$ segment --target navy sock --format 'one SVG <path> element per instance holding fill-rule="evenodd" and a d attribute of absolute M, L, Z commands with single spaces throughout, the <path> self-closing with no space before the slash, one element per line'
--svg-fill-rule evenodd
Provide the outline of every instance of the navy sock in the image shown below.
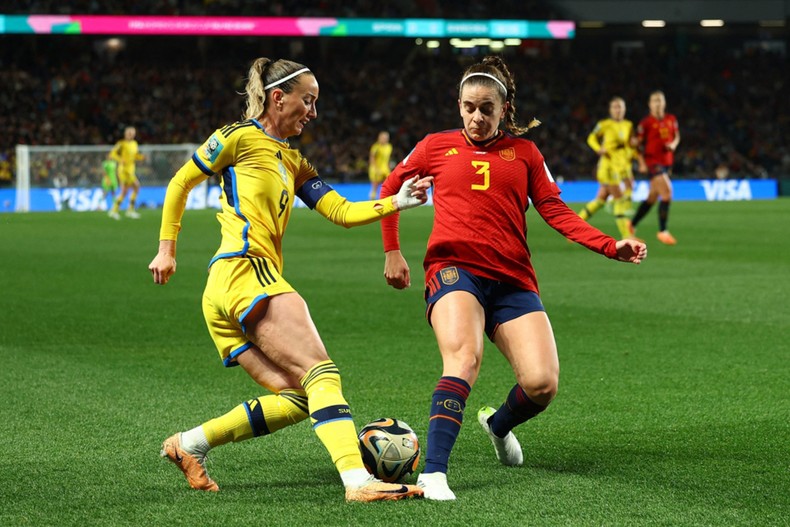
<path fill-rule="evenodd" d="M 510 392 L 506 400 L 493 416 L 488 421 L 490 429 L 496 436 L 501 438 L 506 436 L 514 427 L 525 422 L 546 409 L 546 407 L 538 404 L 531 400 L 520 386 L 517 383 Z"/>
<path fill-rule="evenodd" d="M 669 215 L 670 202 L 666 201 L 660 201 L 658 208 L 659 231 L 663 231 L 667 230 L 668 217 Z"/>
<path fill-rule="evenodd" d="M 427 440 L 426 464 L 423 472 L 428 473 L 438 472 L 447 473 L 449 456 L 459 434 L 463 418 L 463 413 L 471 388 L 467 382 L 460 378 L 444 376 L 439 380 L 433 394 Z"/>
<path fill-rule="evenodd" d="M 632 225 L 635 226 L 639 223 L 644 216 L 648 213 L 652 206 L 653 205 L 647 202 L 648 201 L 644 201 L 640 203 L 640 204 L 632 220 Z"/>

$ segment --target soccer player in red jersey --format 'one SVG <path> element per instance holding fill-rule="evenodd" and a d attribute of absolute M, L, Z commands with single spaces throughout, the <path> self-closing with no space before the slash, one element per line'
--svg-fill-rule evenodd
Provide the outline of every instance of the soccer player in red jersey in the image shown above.
<path fill-rule="evenodd" d="M 650 94 L 649 101 L 650 114 L 639 123 L 637 130 L 639 149 L 638 163 L 640 172 L 648 175 L 650 181 L 649 196 L 641 203 L 632 220 L 632 227 L 636 226 L 648 212 L 659 198 L 659 231 L 656 236 L 660 242 L 669 245 L 676 245 L 676 240 L 667 229 L 670 204 L 672 199 L 672 187 L 670 178 L 674 159 L 674 153 L 680 141 L 678 122 L 674 115 L 666 113 L 666 100 L 663 91 L 655 91 Z"/>
<path fill-rule="evenodd" d="M 443 361 L 443 370 L 432 398 L 427 439 L 426 465 L 417 480 L 429 500 L 451 500 L 456 498 L 447 483 L 448 460 L 461 426 L 466 400 L 479 372 L 486 333 L 511 364 L 517 382 L 498 411 L 486 406 L 478 412 L 478 420 L 494 445 L 498 459 L 506 465 L 519 465 L 524 461 L 520 445 L 511 430 L 544 410 L 557 392 L 559 368 L 556 346 L 550 323 L 542 304 L 526 238 L 526 211 L 531 202 L 546 222 L 566 237 L 612 259 L 639 264 L 648 254 L 644 243 L 631 239 L 618 241 L 586 223 L 560 199 L 560 192 L 535 144 L 521 137 L 528 129 L 517 124 L 514 103 L 516 86 L 508 68 L 502 59 L 493 55 L 467 69 L 460 80 L 458 105 L 464 128 L 426 135 L 394 170 L 382 186 L 382 196 L 392 196 L 407 178 L 434 176 L 434 223 L 425 258 L 427 318 L 433 328 Z M 397 216 L 383 219 L 382 231 L 386 255 L 385 276 L 388 284 L 398 289 L 410 286 L 410 270 L 400 251 Z"/>

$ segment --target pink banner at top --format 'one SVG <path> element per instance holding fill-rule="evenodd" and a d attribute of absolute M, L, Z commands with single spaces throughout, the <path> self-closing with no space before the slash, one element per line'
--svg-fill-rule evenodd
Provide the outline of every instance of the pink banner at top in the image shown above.
<path fill-rule="evenodd" d="M 568 39 L 575 31 L 575 23 L 571 21 L 548 21 L 546 25 L 549 32 L 555 39 Z"/>
<path fill-rule="evenodd" d="M 270 17 L 185 17 L 129 16 L 125 17 L 80 15 L 70 17 L 72 22 L 80 22 L 81 34 L 116 34 L 120 35 L 135 34 L 164 35 L 213 35 L 256 36 L 260 35 L 279 36 L 318 36 L 321 27 L 332 27 L 338 24 L 335 18 L 313 18 L 309 19 Z"/>

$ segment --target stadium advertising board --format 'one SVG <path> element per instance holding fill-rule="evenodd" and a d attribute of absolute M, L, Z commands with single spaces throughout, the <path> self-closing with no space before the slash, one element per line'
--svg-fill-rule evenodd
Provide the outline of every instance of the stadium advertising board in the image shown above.
<path fill-rule="evenodd" d="M 299 17 L 226 17 L 59 15 L 0 15 L 0 34 L 164 35 L 257 36 L 397 37 L 445 38 L 460 37 L 554 39 L 570 39 L 575 37 L 575 25 L 574 21 L 494 20 L 405 19 L 327 18 Z"/>
<path fill-rule="evenodd" d="M 778 184 L 776 179 L 735 179 L 731 180 L 673 180 L 674 199 L 694 201 L 743 201 L 773 199 L 778 198 Z M 90 188 L 65 187 L 61 188 L 30 188 L 30 211 L 36 212 L 70 210 L 77 211 L 97 211 L 108 210 L 109 198 L 104 198 L 102 190 L 98 187 Z M 219 208 L 220 187 L 215 185 L 202 185 L 191 191 L 187 204 L 187 209 Z M 598 186 L 597 182 L 565 182 L 560 185 L 563 199 L 567 202 L 579 203 L 587 201 L 597 192 Z M 163 205 L 166 188 L 162 186 L 150 187 L 143 186 L 138 197 L 138 203 L 141 207 L 158 208 Z M 352 201 L 368 200 L 369 185 L 361 183 L 331 185 L 340 193 Z M 15 211 L 16 191 L 12 189 L 0 189 L 0 212 L 11 212 Z M 638 181 L 633 192 L 633 201 L 640 201 L 646 197 L 648 190 L 647 181 Z M 295 206 L 305 206 L 297 198 Z"/>

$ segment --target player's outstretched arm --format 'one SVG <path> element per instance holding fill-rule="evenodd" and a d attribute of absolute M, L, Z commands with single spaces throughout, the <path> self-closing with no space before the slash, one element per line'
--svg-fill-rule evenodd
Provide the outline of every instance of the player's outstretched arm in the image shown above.
<path fill-rule="evenodd" d="M 165 285 L 176 270 L 176 262 L 175 258 L 176 252 L 176 240 L 161 240 L 159 244 L 159 249 L 157 254 L 149 265 L 149 269 L 153 276 L 155 284 Z"/>
<path fill-rule="evenodd" d="M 432 177 L 419 179 L 415 177 L 403 183 L 398 193 L 392 196 L 374 200 L 355 202 L 350 202 L 335 191 L 331 191 L 323 196 L 316 205 L 315 210 L 334 223 L 346 227 L 352 227 L 368 224 L 399 211 L 415 207 L 421 205 L 427 201 L 427 191 L 433 181 Z"/>
<path fill-rule="evenodd" d="M 638 264 L 647 257 L 647 247 L 645 243 L 630 239 L 625 239 L 617 242 L 616 245 L 617 254 L 616 259 L 620 261 Z"/>
<path fill-rule="evenodd" d="M 385 253 L 385 265 L 384 274 L 387 284 L 396 289 L 403 289 L 410 286 L 410 270 L 408 265 L 400 250 L 393 250 Z"/>

